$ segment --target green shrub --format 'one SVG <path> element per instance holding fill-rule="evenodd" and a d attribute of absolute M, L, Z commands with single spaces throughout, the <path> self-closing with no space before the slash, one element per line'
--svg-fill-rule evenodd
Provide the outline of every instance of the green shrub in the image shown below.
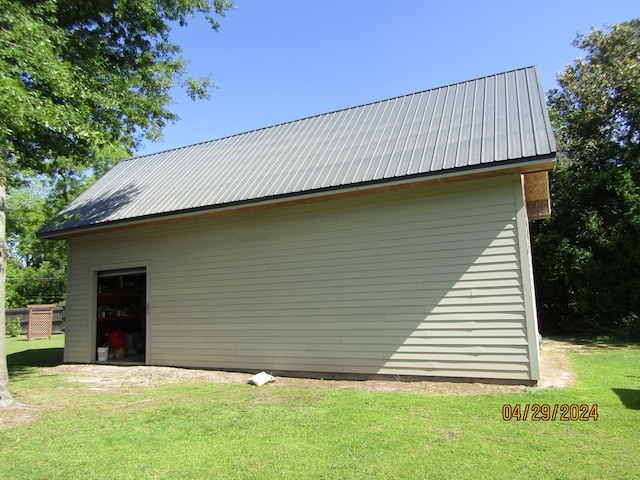
<path fill-rule="evenodd" d="M 636 315 L 629 315 L 623 319 L 619 326 L 613 331 L 613 335 L 616 339 L 621 340 L 640 340 L 640 318 Z"/>
<path fill-rule="evenodd" d="M 6 335 L 10 336 L 11 337 L 16 337 L 20 335 L 22 329 L 20 320 L 14 320 L 10 321 L 6 321 Z"/>

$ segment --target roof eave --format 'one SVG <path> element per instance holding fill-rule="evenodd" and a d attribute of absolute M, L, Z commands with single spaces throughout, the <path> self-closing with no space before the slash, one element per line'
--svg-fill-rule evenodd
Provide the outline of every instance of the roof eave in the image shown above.
<path fill-rule="evenodd" d="M 341 185 L 315 190 L 291 193 L 216 205 L 205 206 L 184 210 L 164 212 L 126 219 L 122 219 L 49 231 L 42 229 L 36 233 L 40 239 L 61 240 L 74 236 L 142 225 L 154 222 L 175 220 L 204 215 L 213 215 L 227 213 L 248 208 L 265 208 L 287 203 L 297 203 L 317 201 L 325 198 L 370 192 L 384 188 L 400 188 L 430 183 L 448 183 L 479 178 L 513 174 L 521 174 L 553 170 L 556 162 L 556 153 L 552 153 L 531 158 L 502 161 L 495 164 L 482 164 L 436 172 L 432 172 L 378 180 L 349 185 Z"/>

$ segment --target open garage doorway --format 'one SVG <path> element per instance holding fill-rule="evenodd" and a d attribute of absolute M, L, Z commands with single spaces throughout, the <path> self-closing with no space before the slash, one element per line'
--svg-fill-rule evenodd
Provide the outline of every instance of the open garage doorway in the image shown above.
<path fill-rule="evenodd" d="M 98 272 L 96 299 L 96 309 L 97 319 L 96 330 L 97 362 L 145 363 L 146 331 L 146 268 L 140 268 L 102 271 Z"/>

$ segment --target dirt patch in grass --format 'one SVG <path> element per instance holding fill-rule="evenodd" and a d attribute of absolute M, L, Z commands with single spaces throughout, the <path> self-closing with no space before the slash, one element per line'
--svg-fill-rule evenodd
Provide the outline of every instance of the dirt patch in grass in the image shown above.
<path fill-rule="evenodd" d="M 96 364 L 86 365 L 61 365 L 43 370 L 42 375 L 68 375 L 69 381 L 82 383 L 93 389 L 106 389 L 123 386 L 134 386 L 151 387 L 188 381 L 222 383 L 247 383 L 252 374 L 244 373 L 167 367 L 102 365 Z M 278 387 L 327 388 L 350 389 L 377 392 L 393 392 L 397 391 L 431 395 L 444 394 L 470 395 L 475 394 L 524 391 L 527 387 L 520 385 L 506 385 L 487 383 L 450 382 L 437 380 L 419 381 L 405 381 L 393 379 L 356 381 L 352 380 L 326 380 L 286 377 L 277 377 L 276 382 L 268 384 L 271 388 Z M 572 384 L 576 379 L 576 375 L 571 369 L 568 353 L 571 349 L 580 349 L 584 346 L 562 341 L 545 339 L 541 351 L 541 381 L 532 389 L 564 388 Z"/>
<path fill-rule="evenodd" d="M 275 382 L 267 384 L 264 388 L 348 389 L 372 392 L 402 392 L 426 395 L 468 395 L 523 392 L 528 388 L 539 390 L 551 388 L 565 388 L 574 383 L 577 377 L 571 368 L 569 352 L 573 350 L 585 350 L 597 347 L 558 340 L 544 339 L 541 350 L 541 379 L 536 387 L 528 387 L 521 385 L 507 385 L 488 383 L 477 383 L 438 381 L 405 381 L 393 379 L 356 381 L 350 380 L 327 380 L 286 377 L 277 377 Z M 154 387 L 185 382 L 200 382 L 246 384 L 253 374 L 245 373 L 134 365 L 127 366 L 96 364 L 66 364 L 42 369 L 39 374 L 45 376 L 66 376 L 69 382 L 84 384 L 91 390 L 111 390 L 129 387 Z M 37 416 L 37 408 L 23 406 L 0 412 L 0 429 L 30 422 Z"/>
<path fill-rule="evenodd" d="M 541 348 L 541 356 L 540 361 L 541 377 L 537 386 L 533 389 L 561 388 L 565 388 L 571 385 L 577 380 L 577 376 L 572 369 L 568 352 L 572 350 L 578 350 L 583 347 L 577 344 L 565 341 L 550 339 L 544 339 Z"/>

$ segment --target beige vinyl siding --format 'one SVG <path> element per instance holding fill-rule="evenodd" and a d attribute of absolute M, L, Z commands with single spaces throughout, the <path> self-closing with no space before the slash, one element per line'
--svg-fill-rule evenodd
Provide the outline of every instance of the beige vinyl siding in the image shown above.
<path fill-rule="evenodd" d="M 73 246 L 73 242 L 68 242 L 67 287 L 67 296 L 65 312 L 65 338 L 64 361 L 70 363 L 82 363 L 95 360 L 95 348 L 91 342 L 93 325 L 89 319 L 94 318 L 91 311 L 91 301 L 92 293 L 90 285 L 92 275 L 87 275 L 87 268 L 75 268 L 76 264 Z"/>
<path fill-rule="evenodd" d="M 530 338 L 536 338 L 530 266 L 521 264 L 528 261 L 526 219 L 519 175 L 374 193 L 326 201 L 167 223 L 71 238 L 72 269 L 70 276 L 67 361 L 93 361 L 94 344 L 91 323 L 96 311 L 88 288 L 96 271 L 112 268 L 146 266 L 148 271 L 147 360 L 148 364 L 249 370 L 434 376 L 534 380 L 538 366 L 531 367 Z"/>

